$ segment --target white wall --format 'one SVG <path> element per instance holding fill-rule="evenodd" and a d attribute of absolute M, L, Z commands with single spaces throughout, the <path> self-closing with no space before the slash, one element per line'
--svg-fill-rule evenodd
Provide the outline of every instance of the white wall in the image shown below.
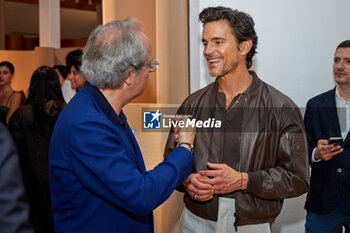
<path fill-rule="evenodd" d="M 254 64 L 251 70 L 255 70 L 260 78 L 278 89 L 293 99 L 298 106 L 305 107 L 307 100 L 318 94 L 334 87 L 332 72 L 333 57 L 336 46 L 344 40 L 350 39 L 350 32 L 349 28 L 350 16 L 349 12 L 350 6 L 350 0 L 320 0 L 316 1 L 294 0 L 281 1 L 275 0 L 203 0 L 193 1 L 189 0 L 190 52 L 190 67 L 191 93 L 215 80 L 208 75 L 207 66 L 202 54 L 203 49 L 201 42 L 202 25 L 198 21 L 198 14 L 204 8 L 210 6 L 226 6 L 243 11 L 251 15 L 255 22 L 255 26 L 258 37 L 258 51 L 253 60 Z M 281 214 L 272 228 L 272 233 L 289 233 L 304 232 L 305 212 L 303 208 L 306 195 L 300 197 L 286 200 Z"/>
<path fill-rule="evenodd" d="M 350 16 L 349 12 L 350 6 L 350 0 L 320 0 L 316 1 L 294 0 L 281 1 L 275 0 L 198 0 L 190 2 L 190 25 L 191 93 L 214 79 L 208 76 L 206 64 L 202 54 L 201 37 L 202 26 L 198 21 L 198 14 L 204 7 L 222 5 L 243 11 L 251 15 L 255 22 L 258 38 L 258 53 L 254 56 L 252 69 L 256 71 L 260 78 L 278 89 L 293 99 L 297 105 L 303 107 L 309 98 L 334 87 L 332 72 L 332 65 L 334 52 L 337 45 L 344 40 L 350 39 L 350 32 L 349 28 Z"/>

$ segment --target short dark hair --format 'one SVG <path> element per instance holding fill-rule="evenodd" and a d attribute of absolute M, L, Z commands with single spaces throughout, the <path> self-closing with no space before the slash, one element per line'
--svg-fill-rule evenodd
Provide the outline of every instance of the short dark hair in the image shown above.
<path fill-rule="evenodd" d="M 346 40 L 342 42 L 337 46 L 337 50 L 339 48 L 346 48 L 350 47 L 350 40 Z"/>
<path fill-rule="evenodd" d="M 81 49 L 77 49 L 68 53 L 66 57 L 66 65 L 68 72 L 70 72 L 72 65 L 79 73 L 82 61 L 82 57 L 83 53 Z"/>
<path fill-rule="evenodd" d="M 199 21 L 204 25 L 209 22 L 223 20 L 227 20 L 231 27 L 233 35 L 235 36 L 239 43 L 245 41 L 252 40 L 252 48 L 248 53 L 246 59 L 246 65 L 248 69 L 252 66 L 252 59 L 256 52 L 258 42 L 258 38 L 255 31 L 254 27 L 255 23 L 249 14 L 237 10 L 233 10 L 230 8 L 220 6 L 216 7 L 210 7 L 203 9 L 199 16 Z"/>
<path fill-rule="evenodd" d="M 7 61 L 2 61 L 0 64 L 0 68 L 2 66 L 6 66 L 10 71 L 13 76 L 15 70 L 13 64 Z"/>
<path fill-rule="evenodd" d="M 63 79 L 67 79 L 66 78 L 69 72 L 66 67 L 67 66 L 60 65 L 56 65 L 52 67 L 54 68 L 52 69 L 57 69 L 60 73 L 62 75 Z"/>

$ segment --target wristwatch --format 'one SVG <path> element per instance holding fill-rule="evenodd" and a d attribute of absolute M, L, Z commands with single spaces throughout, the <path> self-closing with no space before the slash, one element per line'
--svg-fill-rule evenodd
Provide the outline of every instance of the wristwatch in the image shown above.
<path fill-rule="evenodd" d="M 178 147 L 182 145 L 188 145 L 190 148 L 191 153 L 193 153 L 194 148 L 193 144 L 186 142 L 179 142 L 176 147 Z"/>

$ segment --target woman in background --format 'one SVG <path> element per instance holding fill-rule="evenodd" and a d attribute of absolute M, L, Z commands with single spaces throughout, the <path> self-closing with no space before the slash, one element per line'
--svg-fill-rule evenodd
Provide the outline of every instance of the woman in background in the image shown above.
<path fill-rule="evenodd" d="M 77 92 L 83 87 L 85 83 L 85 79 L 84 78 L 80 73 L 81 61 L 83 53 L 81 49 L 76 49 L 78 50 L 74 50 L 67 54 L 66 59 L 66 64 L 68 72 L 67 78 L 71 83 L 71 88 L 75 90 Z"/>
<path fill-rule="evenodd" d="M 33 74 L 30 83 L 28 99 L 27 104 L 20 107 L 12 116 L 9 121 L 8 127 L 14 139 L 18 151 L 20 166 L 22 171 L 24 183 L 30 206 L 30 221 L 36 233 L 54 233 L 52 212 L 51 211 L 51 200 L 49 191 L 48 170 L 48 151 L 51 135 L 56 121 L 59 114 L 65 105 L 58 76 L 55 70 L 47 66 L 40 66 Z"/>
<path fill-rule="evenodd" d="M 0 121 L 6 124 L 11 116 L 17 108 L 19 108 L 21 104 L 23 104 L 25 100 L 23 93 L 24 92 L 15 91 L 12 89 L 11 84 L 14 74 L 14 67 L 11 63 L 7 61 L 4 61 L 0 63 Z"/>
<path fill-rule="evenodd" d="M 75 94 L 75 90 L 71 88 L 71 82 L 67 79 L 68 73 L 66 66 L 60 65 L 56 65 L 52 67 L 57 73 L 59 77 L 61 88 L 64 99 L 67 104 L 70 100 Z"/>

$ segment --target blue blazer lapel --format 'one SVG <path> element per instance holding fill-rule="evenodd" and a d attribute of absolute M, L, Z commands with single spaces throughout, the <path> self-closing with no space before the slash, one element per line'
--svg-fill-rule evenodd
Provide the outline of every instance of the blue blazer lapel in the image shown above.
<path fill-rule="evenodd" d="M 137 165 L 141 172 L 145 172 L 146 170 L 143 158 L 139 147 L 135 137 L 128 124 L 126 130 L 129 135 L 127 136 L 130 137 L 131 141 L 130 140 L 131 145 L 129 146 L 133 147 L 131 149 L 134 155 Z"/>
<path fill-rule="evenodd" d="M 343 146 L 349 146 L 350 142 L 350 139 L 349 132 L 348 132 L 343 144 Z"/>
<path fill-rule="evenodd" d="M 341 132 L 338 113 L 336 106 L 336 102 L 335 98 L 336 86 L 331 92 L 327 93 L 327 98 L 324 99 L 325 103 L 323 103 L 327 106 L 330 106 L 335 109 L 327 112 L 329 112 L 329 117 L 330 121 L 329 125 L 330 129 L 337 132 L 338 135 L 334 135 L 334 136 L 338 136 L 340 137 L 342 135 Z M 349 132 L 344 140 L 343 146 L 348 145 L 349 145 L 350 141 L 350 139 Z"/>
<path fill-rule="evenodd" d="M 335 87 L 332 91 L 328 92 L 325 99 L 324 100 L 324 104 L 327 108 L 331 108 L 331 111 L 326 111 L 329 113 L 327 114 L 323 114 L 321 115 L 327 117 L 328 114 L 329 122 L 329 127 L 334 133 L 334 131 L 337 132 L 338 135 L 333 135 L 336 136 L 341 136 L 341 132 L 340 127 L 337 108 L 336 109 L 335 94 L 335 89 L 336 91 Z"/>

